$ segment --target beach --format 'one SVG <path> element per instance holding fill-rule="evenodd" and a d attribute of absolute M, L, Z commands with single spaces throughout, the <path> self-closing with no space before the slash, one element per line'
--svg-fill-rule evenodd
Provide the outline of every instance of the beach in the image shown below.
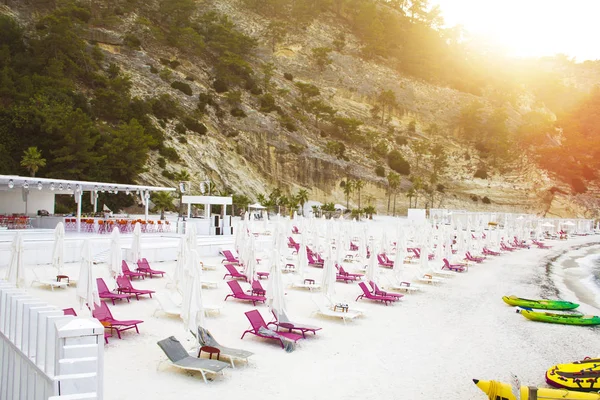
<path fill-rule="evenodd" d="M 298 342 L 293 352 L 287 353 L 275 342 L 248 335 L 241 341 L 240 336 L 250 326 L 243 312 L 257 308 L 268 323 L 272 318 L 267 306 L 260 304 L 256 306 L 233 299 L 223 300 L 230 290 L 223 279 L 226 270 L 221 264 L 221 257 L 202 257 L 203 263 L 217 267 L 203 273 L 206 280 L 220 281 L 217 289 L 203 288 L 204 303 L 222 305 L 221 311 L 205 318 L 205 326 L 222 345 L 253 351 L 248 364 L 240 363 L 204 384 L 199 373 L 188 373 L 172 367 L 156 342 L 170 336 L 176 336 L 190 352 L 195 348 L 193 335 L 184 330 L 181 320 L 158 312 L 155 300 L 147 298 L 110 306 L 116 319 L 143 319 L 139 335 L 132 331 L 124 332 L 122 341 L 113 336 L 105 347 L 104 359 L 105 399 L 125 399 L 140 397 L 152 400 L 166 398 L 195 399 L 201 396 L 224 398 L 256 398 L 264 396 L 280 396 L 290 399 L 360 399 L 364 398 L 461 399 L 483 399 L 487 397 L 472 382 L 472 378 L 509 381 L 511 373 L 517 374 L 524 385 L 545 386 L 544 372 L 553 365 L 599 355 L 600 329 L 539 323 L 527 320 L 500 299 L 505 295 L 533 298 L 547 297 L 582 302 L 579 311 L 597 316 L 600 312 L 585 288 L 564 277 L 564 268 L 595 249 L 588 244 L 600 242 L 599 236 L 582 236 L 563 241 L 547 241 L 553 249 L 523 249 L 487 259 L 484 263 L 470 266 L 468 272 L 458 273 L 436 286 L 425 285 L 420 293 L 408 294 L 401 301 L 388 306 L 363 300 L 354 302 L 360 291 L 356 283 L 335 283 L 335 298 L 363 311 L 363 316 L 347 323 L 314 315 L 316 307 L 311 298 L 320 294 L 286 287 L 285 292 L 288 315 L 292 320 L 322 327 L 321 331 Z M 74 288 L 51 290 L 34 286 L 27 290 L 33 295 L 59 307 L 74 307 L 82 316 L 88 312 L 76 305 Z M 151 267 L 167 271 L 167 277 L 133 281 L 135 288 L 165 291 L 176 262 L 156 262 Z M 393 272 L 379 268 L 379 283 L 385 289 L 387 281 L 384 276 Z M 321 280 L 322 269 L 309 268 L 308 276 Z M 107 265 L 97 264 L 98 276 L 108 276 Z M 289 283 L 293 276 L 284 273 L 284 283 Z M 354 271 L 356 264 L 346 263 L 347 270 Z M 267 270 L 259 263 L 258 270 Z"/>

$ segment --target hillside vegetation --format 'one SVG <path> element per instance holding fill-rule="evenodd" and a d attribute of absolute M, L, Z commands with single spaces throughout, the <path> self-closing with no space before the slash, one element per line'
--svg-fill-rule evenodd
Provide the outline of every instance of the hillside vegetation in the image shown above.
<path fill-rule="evenodd" d="M 600 68 L 597 62 L 576 63 L 562 56 L 537 60 L 509 60 L 475 47 L 458 28 L 443 29 L 443 15 L 425 1 L 343 0 L 244 0 L 233 1 L 153 0 L 90 1 L 30 1 L 29 6 L 7 0 L 0 13 L 0 173 L 26 174 L 25 151 L 35 146 L 47 162 L 39 169 L 38 176 L 122 182 L 142 181 L 161 185 L 190 180 L 195 189 L 200 181 L 210 180 L 212 193 L 232 194 L 239 207 L 257 199 L 274 206 L 293 207 L 309 198 L 396 213 L 410 207 L 452 207 L 536 212 L 549 215 L 594 215 L 600 144 L 596 139 L 600 93 L 594 86 Z M 125 195 L 103 199 L 111 206 L 131 205 L 133 198 Z"/>

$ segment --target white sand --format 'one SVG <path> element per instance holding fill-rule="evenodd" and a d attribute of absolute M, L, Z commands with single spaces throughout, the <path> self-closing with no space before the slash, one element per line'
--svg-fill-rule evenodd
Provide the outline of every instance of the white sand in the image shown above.
<path fill-rule="evenodd" d="M 406 295 L 402 302 L 388 307 L 364 300 L 353 302 L 360 290 L 356 284 L 337 283 L 335 298 L 363 309 L 367 315 L 345 325 L 340 321 L 311 315 L 315 308 L 308 291 L 286 289 L 288 313 L 293 320 L 323 327 L 316 336 L 299 341 L 295 351 L 287 354 L 274 342 L 248 335 L 240 341 L 241 334 L 249 325 L 243 312 L 253 308 L 251 304 L 231 299 L 223 303 L 228 287 L 223 280 L 218 289 L 204 289 L 205 303 L 223 304 L 221 314 L 207 319 L 206 326 L 221 344 L 255 352 L 248 365 L 239 364 L 205 385 L 199 374 L 186 373 L 171 367 L 156 342 L 172 334 L 191 350 L 194 338 L 182 328 L 181 320 L 160 315 L 152 316 L 156 308 L 155 300 L 147 299 L 111 306 L 114 317 L 124 319 L 144 319 L 139 336 L 133 331 L 124 332 L 122 341 L 114 336 L 105 347 L 105 398 L 111 400 L 141 398 L 148 400 L 171 398 L 186 399 L 284 398 L 289 399 L 357 399 L 372 398 L 395 399 L 484 399 L 485 395 L 472 383 L 471 378 L 508 380 L 510 372 L 517 373 L 523 384 L 545 386 L 544 373 L 551 365 L 600 355 L 600 329 L 538 323 L 527 320 L 501 301 L 501 296 L 513 294 L 531 298 L 539 297 L 538 277 L 544 274 L 543 259 L 575 245 L 599 240 L 594 236 L 571 239 L 567 242 L 554 241 L 552 250 L 526 249 L 493 258 L 437 286 L 427 287 L 423 293 Z M 32 294 L 60 307 L 75 307 L 75 289 L 55 290 L 33 287 Z M 165 290 L 166 279 L 155 278 L 134 282 L 134 286 L 144 289 Z M 226 270 L 219 264 L 220 257 L 204 260 L 219 265 L 216 271 L 205 272 L 210 279 L 221 280 Z M 175 263 L 157 263 L 152 267 L 172 272 Z M 600 310 L 582 304 L 581 311 L 598 315 Z M 321 270 L 310 267 L 310 274 L 320 281 Z M 270 320 L 267 306 L 258 305 L 263 317 Z"/>

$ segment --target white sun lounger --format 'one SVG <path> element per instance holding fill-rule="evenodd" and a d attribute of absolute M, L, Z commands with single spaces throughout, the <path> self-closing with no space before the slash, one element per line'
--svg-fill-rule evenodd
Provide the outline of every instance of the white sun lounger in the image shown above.
<path fill-rule="evenodd" d="M 293 282 L 291 285 L 292 288 L 307 289 L 310 291 L 315 290 L 320 290 L 321 286 L 320 283 L 315 283 Z"/>
<path fill-rule="evenodd" d="M 422 286 L 418 285 L 414 283 L 409 280 L 404 280 L 397 282 L 393 280 L 386 276 L 386 278 L 390 285 L 385 286 L 384 289 L 390 289 L 394 290 L 403 291 L 407 293 L 414 293 L 422 290 Z"/>
<path fill-rule="evenodd" d="M 156 292 L 154 295 L 154 299 L 158 302 L 158 307 L 155 311 L 153 315 L 160 311 L 170 316 L 180 316 L 182 311 L 181 307 L 176 304 L 168 293 Z"/>
<path fill-rule="evenodd" d="M 317 300 L 313 298 L 313 302 L 314 302 L 318 309 L 312 313 L 314 313 L 328 317 L 338 318 L 342 319 L 345 325 L 347 320 L 352 320 L 362 315 L 363 315 L 362 311 L 356 310 L 349 310 L 346 312 L 334 310 L 328 306 Z"/>
<path fill-rule="evenodd" d="M 50 286 L 51 290 L 52 290 L 56 287 L 61 288 L 65 288 L 69 285 L 68 284 L 67 282 L 60 282 L 55 279 L 54 279 L 43 277 L 37 273 L 35 268 L 32 268 L 31 270 L 34 276 L 34 278 L 31 283 L 31 287 L 35 283 L 36 283 L 43 286 Z"/>
<path fill-rule="evenodd" d="M 413 273 L 414 280 L 415 280 L 419 282 L 431 284 L 438 284 L 443 282 L 443 280 L 435 277 L 431 274 L 422 272 L 420 268 L 414 265 L 409 267 Z"/>

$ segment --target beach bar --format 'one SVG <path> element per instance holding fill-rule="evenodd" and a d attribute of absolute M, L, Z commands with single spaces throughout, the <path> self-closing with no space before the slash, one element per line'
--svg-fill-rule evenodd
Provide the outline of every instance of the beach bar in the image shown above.
<path fill-rule="evenodd" d="M 115 193 L 122 192 L 138 196 L 145 207 L 145 219 L 148 219 L 148 208 L 150 193 L 161 191 L 175 191 L 175 188 L 128 184 L 109 183 L 32 177 L 25 177 L 13 175 L 0 175 L 0 215 L 4 215 L 8 218 L 16 218 L 20 228 L 32 227 L 37 228 L 53 229 L 59 222 L 63 221 L 64 217 L 37 217 L 38 210 L 45 210 L 52 214 L 55 207 L 55 195 L 60 194 L 72 195 L 77 205 L 76 218 L 76 231 L 81 232 L 81 205 L 87 195 L 95 213 L 97 209 L 98 192 Z M 25 218 L 21 219 L 13 216 L 22 216 Z"/>

